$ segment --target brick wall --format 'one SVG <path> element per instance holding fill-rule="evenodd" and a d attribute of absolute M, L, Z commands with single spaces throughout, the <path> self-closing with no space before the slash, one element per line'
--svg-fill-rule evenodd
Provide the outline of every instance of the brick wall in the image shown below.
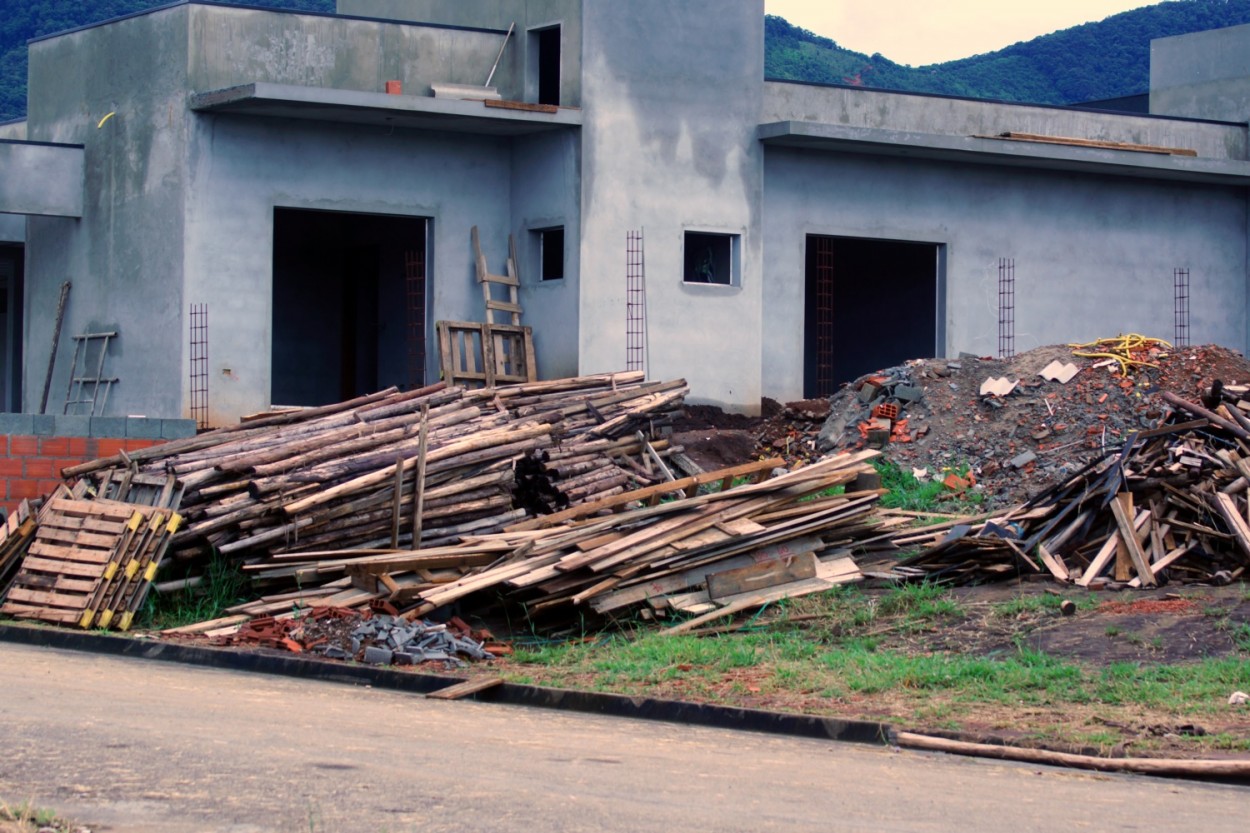
<path fill-rule="evenodd" d="M 139 418 L 0 414 L 0 505 L 7 514 L 18 506 L 22 500 L 46 496 L 62 481 L 60 473 L 62 469 L 93 460 L 157 445 L 169 440 L 194 435 L 195 427 L 193 421 Z"/>

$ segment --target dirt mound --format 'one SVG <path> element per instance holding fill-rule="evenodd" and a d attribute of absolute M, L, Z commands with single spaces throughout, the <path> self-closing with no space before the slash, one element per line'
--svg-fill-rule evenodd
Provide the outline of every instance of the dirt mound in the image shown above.
<path fill-rule="evenodd" d="M 819 448 L 829 453 L 880 444 L 887 458 L 924 479 L 969 471 L 989 505 L 1012 505 L 1083 467 L 1093 457 L 1122 444 L 1134 432 L 1158 425 L 1167 408 L 1154 394 L 1165 389 L 1197 402 L 1217 378 L 1230 385 L 1250 380 L 1250 363 L 1239 353 L 1214 345 L 1138 352 L 1137 358 L 1157 366 L 1129 365 L 1127 376 L 1119 362 L 1075 356 L 1073 348 L 1052 345 L 1037 348 L 1007 361 L 975 357 L 918 360 L 861 377 L 831 399 L 831 413 L 819 437 Z M 1076 365 L 1077 373 L 1067 382 L 1044 379 L 1037 373 L 1055 361 Z M 981 394 L 983 384 L 992 379 L 1007 379 L 1004 395 Z"/>

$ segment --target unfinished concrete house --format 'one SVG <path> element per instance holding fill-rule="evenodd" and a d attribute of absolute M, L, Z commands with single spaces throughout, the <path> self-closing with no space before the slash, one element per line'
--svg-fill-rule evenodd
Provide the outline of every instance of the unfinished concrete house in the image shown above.
<path fill-rule="evenodd" d="M 856 375 L 912 357 L 1015 349 L 1134 331 L 1170 337 L 1177 323 L 1177 276 L 1188 275 L 1186 322 L 1192 341 L 1247 347 L 1250 25 L 1156 42 L 1149 116 L 766 81 L 763 0 L 481 0 L 339 0 L 337 16 L 283 12 L 189 1 L 31 42 L 28 120 L 0 129 L 0 344 L 6 409 L 63 414 L 74 356 L 110 385 L 107 402 L 90 401 L 98 418 L 138 415 L 221 424 L 274 404 L 315 406 L 391 385 L 420 386 L 439 377 L 434 322 L 485 320 L 470 234 L 475 225 L 491 271 L 500 271 L 515 239 L 524 324 L 532 327 L 540 377 L 623 369 L 633 346 L 654 378 L 687 377 L 694 400 L 753 413 L 764 396 L 782 400 L 829 393 Z M 45 384 L 62 283 L 72 281 L 50 385 Z M 481 86 L 490 78 L 499 100 L 446 98 L 447 85 Z M 113 332 L 97 373 L 93 341 L 73 338 Z"/>

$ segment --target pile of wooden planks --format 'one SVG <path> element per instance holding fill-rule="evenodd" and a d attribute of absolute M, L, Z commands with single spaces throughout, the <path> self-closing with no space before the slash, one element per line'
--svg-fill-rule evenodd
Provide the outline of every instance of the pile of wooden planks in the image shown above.
<path fill-rule="evenodd" d="M 181 520 L 177 514 L 161 508 L 106 500 L 81 500 L 63 487 L 39 509 L 38 516 L 19 520 L 16 535 L 33 535 L 21 566 L 6 593 L 0 614 L 58 624 L 127 630 L 146 595 Z"/>
<path fill-rule="evenodd" d="M 858 540 L 879 533 L 875 505 L 881 490 L 839 492 L 873 469 L 865 462 L 877 452 L 842 455 L 778 477 L 762 479 L 782 461 L 774 459 L 619 495 L 514 525 L 499 533 L 471 537 L 455 547 L 409 554 L 382 553 L 300 561 L 292 554 L 292 570 L 347 573 L 366 590 L 390 591 L 392 603 L 415 604 L 407 615 L 418 616 L 478 594 L 502 594 L 510 601 L 523 603 L 530 618 L 568 619 L 593 612 L 607 617 L 647 610 L 652 617 L 673 611 L 702 614 L 710 619 L 786 597 L 818 592 L 861 577 L 849 554 Z M 449 581 L 412 578 L 451 565 L 476 565 L 466 576 Z M 698 486 L 716 479 L 726 486 L 744 476 L 758 481 L 699 495 Z M 685 496 L 666 501 L 654 500 L 663 492 Z M 699 626 L 702 617 L 680 625 L 682 630 Z"/>
<path fill-rule="evenodd" d="M 1165 581 L 1227 583 L 1243 577 L 1250 562 L 1250 421 L 1236 409 L 1221 405 L 1215 412 L 1165 392 L 1162 396 L 1176 410 L 1161 426 L 1133 434 L 1121 448 L 1002 516 L 894 535 L 893 542 L 901 547 L 925 546 L 925 550 L 893 567 L 894 576 L 952 583 L 974 583 L 1028 575 L 1046 575 L 1082 586 L 1153 587 Z"/>
<path fill-rule="evenodd" d="M 530 516 L 535 502 L 519 500 L 515 469 L 519 460 L 530 460 L 530 482 L 540 482 L 551 510 L 621 492 L 635 481 L 652 482 L 665 476 L 650 463 L 666 444 L 647 440 L 653 424 L 670 419 L 681 407 L 687 388 L 685 381 L 646 381 L 642 373 L 626 372 L 476 390 L 439 384 L 407 393 L 390 390 L 336 405 L 259 415 L 236 426 L 67 469 L 63 475 L 88 481 L 94 494 L 112 496 L 123 483 L 132 491 L 142 483 L 159 498 L 174 497 L 186 522 L 171 544 L 182 574 L 193 580 L 212 550 L 255 565 L 285 554 L 345 550 L 437 548 L 461 541 L 464 536 L 492 533 Z M 271 571 L 264 576 L 272 597 L 317 590 Z"/>

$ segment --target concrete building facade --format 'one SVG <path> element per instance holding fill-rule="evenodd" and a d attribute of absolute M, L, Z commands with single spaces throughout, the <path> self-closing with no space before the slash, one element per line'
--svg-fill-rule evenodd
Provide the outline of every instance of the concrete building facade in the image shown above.
<path fill-rule="evenodd" d="M 292 13 L 190 1 L 31 42 L 28 120 L 0 128 L 0 276 L 6 295 L 4 408 L 38 411 L 47 373 L 60 286 L 73 281 L 50 387 L 57 414 L 70 380 L 71 334 L 115 332 L 106 360 L 114 385 L 105 415 L 189 416 L 194 385 L 189 309 L 208 309 L 208 422 L 219 425 L 274 404 L 322 404 L 391 385 L 420 385 L 438 377 L 434 321 L 484 319 L 469 233 L 477 225 L 491 270 L 501 270 L 510 234 L 517 242 L 525 323 L 533 327 L 541 377 L 619 370 L 626 362 L 626 238 L 640 233 L 645 255 L 648 373 L 689 379 L 694 400 L 755 412 L 763 396 L 784 400 L 825 393 L 858 374 L 915 356 L 997 351 L 999 261 L 1015 263 L 1015 349 L 1135 331 L 1171 336 L 1175 269 L 1191 275 L 1190 338 L 1245 350 L 1250 323 L 1247 99 L 1249 26 L 1156 42 L 1151 116 L 1008 104 L 764 80 L 763 2 L 550 0 L 339 0 L 337 15 Z M 438 84 L 483 85 L 497 60 L 498 103 L 434 96 Z"/>

